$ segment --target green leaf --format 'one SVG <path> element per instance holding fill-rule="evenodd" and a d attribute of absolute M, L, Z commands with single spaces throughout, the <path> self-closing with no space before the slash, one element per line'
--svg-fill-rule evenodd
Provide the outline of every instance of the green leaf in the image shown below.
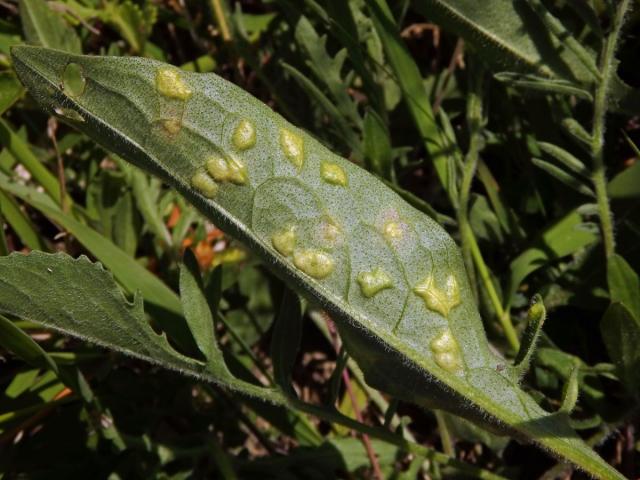
<path fill-rule="evenodd" d="M 571 52 L 563 48 L 553 39 L 534 11 L 524 2 L 516 2 L 509 0 L 488 0 L 481 2 L 473 0 L 414 0 L 413 5 L 416 10 L 439 25 L 461 36 L 490 63 L 503 69 L 507 66 L 512 67 L 519 72 L 532 73 L 546 77 L 554 77 L 572 81 L 592 79 L 590 73 Z"/>
<path fill-rule="evenodd" d="M 392 150 L 391 141 L 388 129 L 378 114 L 373 109 L 368 109 L 364 118 L 364 154 L 369 170 L 390 181 L 392 173 Z"/>
<path fill-rule="evenodd" d="M 17 72 L 34 97 L 50 112 L 62 104 L 74 112 L 72 124 L 115 153 L 166 180 L 212 221 L 242 241 L 294 289 L 320 303 L 335 318 L 348 350 L 362 367 L 368 383 L 402 399 L 424 406 L 447 410 L 485 425 L 499 426 L 513 435 L 525 436 L 577 464 L 598 478 L 623 478 L 573 433 L 566 420 L 545 411 L 518 386 L 518 382 L 489 347 L 457 246 L 438 224 L 413 208 L 374 176 L 336 155 L 245 92 L 213 74 L 188 73 L 149 59 L 72 56 L 46 49 L 19 46 L 12 51 Z M 69 63 L 79 64 L 88 84 L 82 95 L 72 96 L 58 87 L 60 77 Z M 312 412 L 320 408 L 305 404 L 305 411 Z M 92 291 L 80 298 L 92 298 Z"/>
<path fill-rule="evenodd" d="M 443 144 L 431 105 L 431 101 L 428 96 L 418 67 L 401 38 L 394 18 L 385 0 L 366 0 L 374 24 L 383 44 L 387 59 L 395 75 L 397 81 L 402 91 L 405 102 L 413 119 L 415 125 L 434 165 L 442 186 L 446 189 L 449 184 L 446 149 Z"/>
<path fill-rule="evenodd" d="M 25 36 L 28 42 L 32 44 L 66 51 L 72 53 L 81 53 L 82 49 L 80 39 L 73 28 L 66 23 L 59 13 L 50 9 L 47 2 L 43 0 L 19 0 L 20 16 L 22 23 Z"/>
<path fill-rule="evenodd" d="M 561 40 L 553 36 L 533 10 L 525 2 L 508 0 L 484 0 L 480 2 L 473 0 L 413 0 L 412 4 L 415 10 L 445 29 L 460 36 L 496 70 L 501 71 L 508 69 L 523 73 L 530 73 L 538 76 L 565 80 L 578 85 L 588 85 L 592 83 L 592 73 L 577 56 L 564 46 Z M 612 82 L 611 95 L 614 109 L 634 115 L 640 105 L 640 92 L 624 83 L 619 77 L 615 76 Z M 596 54 L 590 52 L 594 59 Z"/>
<path fill-rule="evenodd" d="M 0 343 L 2 346 L 33 366 L 43 369 L 48 369 L 58 374 L 58 367 L 54 360 L 28 335 L 19 328 L 11 321 L 0 314 Z"/>
<path fill-rule="evenodd" d="M 300 345 L 302 333 L 302 312 L 300 302 L 296 293 L 286 287 L 282 297 L 279 311 L 276 319 L 272 338 L 271 349 L 271 353 L 274 371 L 274 378 L 276 382 L 285 393 L 294 397 L 298 397 L 292 386 L 292 373 Z"/>
<path fill-rule="evenodd" d="M 0 212 L 2 216 L 15 232 L 23 244 L 33 250 L 45 250 L 46 247 L 36 229 L 26 214 L 21 209 L 17 202 L 11 196 L 0 190 Z"/>
<path fill-rule="evenodd" d="M 493 76 L 499 81 L 515 88 L 527 89 L 547 93 L 555 93 L 565 95 L 571 95 L 591 101 L 593 100 L 592 95 L 587 91 L 581 88 L 577 87 L 571 82 L 560 79 L 552 79 L 529 74 L 516 73 L 512 72 L 499 72 Z"/>
<path fill-rule="evenodd" d="M 24 90 L 17 78 L 12 72 L 4 71 L 0 73 L 0 115 L 4 114 L 23 94 Z"/>
<path fill-rule="evenodd" d="M 622 256 L 615 254 L 607 259 L 607 277 L 611 301 L 621 303 L 626 307 L 636 320 L 640 322 L 640 278 Z"/>
<path fill-rule="evenodd" d="M 104 9 L 97 12 L 97 16 L 102 20 L 115 28 L 118 32 L 130 45 L 134 53 L 139 53 L 144 52 L 146 42 L 157 19 L 157 7 L 149 1 L 144 1 L 142 7 L 134 3 L 130 0 L 121 1 L 107 1 Z"/>
<path fill-rule="evenodd" d="M 295 28 L 295 38 L 309 58 L 308 65 L 319 80 L 325 84 L 333 99 L 339 112 L 355 126 L 361 127 L 362 121 L 357 109 L 357 105 L 348 92 L 349 85 L 342 76 L 342 70 L 347 54 L 347 49 L 340 50 L 333 58 L 329 55 L 326 49 L 327 36 L 319 36 L 311 23 L 305 16 L 301 16 Z"/>
<path fill-rule="evenodd" d="M 583 194 L 591 197 L 595 197 L 595 194 L 592 189 L 587 186 L 581 179 L 549 162 L 536 158 L 532 158 L 532 163 L 539 168 L 555 178 L 562 183 L 575 190 Z"/>
<path fill-rule="evenodd" d="M 62 227 L 71 234 L 93 255 L 112 271 L 116 278 L 130 294 L 139 290 L 144 297 L 148 308 L 156 313 L 159 322 L 165 331 L 186 350 L 190 350 L 194 343 L 192 338 L 181 319 L 182 310 L 178 296 L 160 280 L 109 240 L 94 230 L 78 221 L 69 214 L 65 213 L 47 196 L 34 190 L 8 180 L 6 176 L 0 174 L 0 188 L 18 197 L 41 212 L 52 221 Z"/>
<path fill-rule="evenodd" d="M 631 393 L 637 396 L 640 392 L 640 351 L 638 347 L 640 340 L 640 321 L 628 309 L 623 303 L 615 302 L 610 305 L 602 319 L 600 325 L 603 340 L 611 359 L 617 366 L 620 376 Z"/>
<path fill-rule="evenodd" d="M 546 142 L 538 142 L 538 145 L 542 151 L 553 157 L 564 166 L 578 174 L 588 177 L 590 172 L 584 164 L 584 163 L 575 157 L 574 155 L 560 147 Z"/>
<path fill-rule="evenodd" d="M 220 357 L 214 361 L 213 355 L 207 364 L 185 356 L 171 347 L 166 337 L 155 332 L 145 318 L 142 299 L 139 295 L 135 295 L 132 302 L 128 302 L 108 272 L 99 264 L 92 263 L 84 256 L 74 259 L 62 253 L 52 254 L 33 252 L 29 255 L 15 254 L 0 258 L 0 311 L 31 321 L 40 323 L 62 332 L 85 340 L 203 380 L 222 384 L 244 393 L 277 402 L 280 397 L 270 390 L 253 385 L 221 373 L 227 371 Z"/>
<path fill-rule="evenodd" d="M 4 146 L 13 156 L 20 163 L 30 172 L 34 179 L 42 186 L 52 199 L 56 201 L 60 201 L 60 187 L 57 179 L 40 161 L 33 153 L 29 145 L 17 135 L 4 119 L 0 119 L 0 144 Z"/>
<path fill-rule="evenodd" d="M 597 237 L 591 232 L 582 227 L 582 219 L 576 211 L 573 211 L 544 230 L 540 236 L 533 241 L 531 245 L 513 260 L 510 265 L 510 275 L 507 300 L 510 302 L 522 282 L 528 275 L 551 262 L 575 253 L 581 249 L 597 241 Z"/>
<path fill-rule="evenodd" d="M 640 162 L 636 162 L 628 168 L 624 170 L 614 177 L 607 185 L 607 191 L 610 197 L 616 199 L 637 199 L 640 195 Z"/>

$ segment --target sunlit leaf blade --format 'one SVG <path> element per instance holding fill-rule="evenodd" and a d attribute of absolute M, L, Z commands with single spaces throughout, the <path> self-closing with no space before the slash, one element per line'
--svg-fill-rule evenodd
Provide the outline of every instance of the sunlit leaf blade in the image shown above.
<path fill-rule="evenodd" d="M 218 365 L 209 366 L 205 363 L 186 356 L 175 350 L 164 335 L 157 334 L 146 320 L 141 296 L 136 295 L 130 303 L 118 288 L 111 275 L 99 264 L 92 263 L 85 257 L 74 259 L 64 254 L 46 254 L 34 251 L 30 255 L 14 254 L 0 258 L 0 312 L 42 324 L 62 332 L 153 363 L 205 380 L 222 384 L 251 395 L 277 401 L 278 396 L 270 391 L 251 384 L 220 375 Z"/>
<path fill-rule="evenodd" d="M 180 72 L 159 62 L 138 58 L 84 57 L 31 47 L 17 47 L 12 52 L 18 74 L 36 100 L 49 111 L 62 108 L 69 123 L 128 160 L 163 178 L 221 227 L 245 242 L 273 271 L 288 281 L 289 285 L 321 304 L 336 320 L 350 352 L 362 366 L 368 382 L 399 397 L 423 405 L 443 409 L 535 441 L 600 478 L 623 478 L 579 439 L 563 418 L 547 413 L 521 389 L 500 358 L 489 347 L 456 244 L 438 224 L 409 205 L 376 178 L 334 154 L 241 89 L 214 75 Z M 59 78 L 71 62 L 81 67 L 87 87 L 79 96 L 60 87 Z"/>
<path fill-rule="evenodd" d="M 426 17 L 461 36 L 483 55 L 493 65 L 514 67 L 521 72 L 531 72 L 548 77 L 556 77 L 568 80 L 582 80 L 591 78 L 590 74 L 580 62 L 570 52 L 560 48 L 555 44 L 535 12 L 524 2 L 516 2 L 509 0 L 492 0 L 480 2 L 473 0 L 414 0 L 412 3 L 415 9 Z"/>

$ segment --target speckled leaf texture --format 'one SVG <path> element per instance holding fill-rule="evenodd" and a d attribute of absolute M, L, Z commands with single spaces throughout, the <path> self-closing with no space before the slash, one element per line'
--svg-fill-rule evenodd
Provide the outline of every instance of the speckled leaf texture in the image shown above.
<path fill-rule="evenodd" d="M 518 386 L 518 379 L 499 357 L 490 350 L 456 244 L 438 224 L 413 208 L 372 175 L 338 156 L 241 89 L 212 74 L 187 73 L 150 59 L 78 56 L 36 47 L 16 47 L 12 52 L 17 73 L 34 98 L 50 112 L 61 117 L 111 151 L 164 179 L 222 228 L 245 243 L 292 286 L 328 310 L 337 321 L 350 354 L 360 363 L 370 384 L 398 397 L 420 405 L 447 410 L 522 439 L 533 440 L 557 455 L 565 457 L 599 478 L 622 478 L 579 439 L 569 426 L 565 414 L 548 414 Z"/>

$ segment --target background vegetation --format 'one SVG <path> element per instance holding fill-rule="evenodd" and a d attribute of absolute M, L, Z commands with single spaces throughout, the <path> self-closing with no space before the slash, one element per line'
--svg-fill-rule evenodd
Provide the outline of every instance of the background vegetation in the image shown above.
<path fill-rule="evenodd" d="M 572 371 L 578 376 L 579 400 L 571 419 L 586 440 L 630 479 L 640 475 L 635 425 L 640 379 L 640 280 L 640 228 L 639 97 L 633 86 L 640 86 L 638 14 L 628 8 L 624 29 L 618 13 L 634 3 L 593 0 L 451 2 L 362 0 L 205 2 L 92 0 L 4 1 L 0 5 L 0 256 L 16 251 L 62 251 L 106 262 L 126 292 L 134 293 L 151 273 L 177 292 L 183 253 L 191 248 L 203 274 L 205 291 L 219 293 L 215 327 L 227 360 L 252 381 L 268 385 L 273 373 L 270 346 L 283 285 L 246 249 L 203 218 L 174 191 L 108 153 L 54 117 L 45 116 L 15 78 L 9 55 L 10 46 L 28 42 L 77 53 L 145 56 L 169 62 L 191 71 L 215 72 L 244 88 L 332 149 L 379 176 L 417 208 L 437 219 L 461 245 L 489 337 L 497 350 L 512 359 L 524 329 L 529 298 L 540 292 L 549 315 L 525 386 L 547 410 L 559 409 Z M 0 478 L 451 478 L 455 476 L 524 478 L 581 476 L 536 448 L 489 434 L 460 419 L 397 402 L 365 385 L 358 367 L 341 352 L 341 343 L 331 319 L 313 305 L 306 305 L 302 345 L 292 378 L 302 401 L 335 405 L 362 424 L 389 427 L 428 449 L 414 450 L 301 412 L 274 407 L 60 335 L 16 318 L 0 318 Z"/>

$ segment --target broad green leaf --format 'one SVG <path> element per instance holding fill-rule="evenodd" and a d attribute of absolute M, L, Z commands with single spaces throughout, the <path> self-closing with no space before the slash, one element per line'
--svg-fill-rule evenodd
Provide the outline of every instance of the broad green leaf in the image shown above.
<path fill-rule="evenodd" d="M 598 478 L 623 478 L 578 438 L 564 418 L 545 411 L 518 386 L 518 380 L 504 367 L 504 360 L 490 350 L 456 244 L 436 222 L 414 209 L 375 177 L 332 152 L 245 92 L 213 74 L 188 73 L 150 59 L 72 56 L 47 49 L 19 46 L 12 51 L 17 72 L 36 100 L 49 112 L 64 105 L 68 122 L 117 154 L 167 181 L 220 227 L 241 240 L 292 287 L 321 304 L 335 319 L 350 353 L 361 365 L 368 383 L 398 397 L 424 406 L 442 409 L 531 440 L 568 459 Z M 87 88 L 78 96 L 60 87 L 59 80 L 70 63 L 80 66 Z"/>
<path fill-rule="evenodd" d="M 582 228 L 582 219 L 578 213 L 573 211 L 543 231 L 539 237 L 533 241 L 530 247 L 525 250 L 510 263 L 510 275 L 507 299 L 509 304 L 521 283 L 528 275 L 551 262 L 572 254 L 585 247 L 595 242 L 597 238 L 594 233 Z"/>
<path fill-rule="evenodd" d="M 180 301 L 176 294 L 154 275 L 133 259 L 108 239 L 63 211 L 47 196 L 34 190 L 11 181 L 5 176 L 0 173 L 0 189 L 11 193 L 42 213 L 53 222 L 59 225 L 76 238 L 86 249 L 109 269 L 130 294 L 139 290 L 142 294 L 149 310 L 153 309 L 163 329 L 185 349 L 190 350 L 194 343 L 192 338 L 179 317 L 182 313 Z"/>
<path fill-rule="evenodd" d="M 72 53 L 82 53 L 80 39 L 76 33 L 64 20 L 60 14 L 49 8 L 48 3 L 44 0 L 20 0 L 19 4 L 20 10 L 20 16 L 25 36 L 29 43 L 49 48 L 53 48 L 63 50 Z"/>
<path fill-rule="evenodd" d="M 637 396 L 640 392 L 640 350 L 638 346 L 640 342 L 640 320 L 634 316 L 624 304 L 615 302 L 610 305 L 602 319 L 600 325 L 603 340 L 611 359 L 619 369 L 620 376 L 631 393 Z"/>
<path fill-rule="evenodd" d="M 220 373 L 227 370 L 225 365 L 211 361 L 206 363 L 184 356 L 171 347 L 166 337 L 155 332 L 146 320 L 141 295 L 135 295 L 132 302 L 127 301 L 110 274 L 99 264 L 91 263 L 85 256 L 75 260 L 64 254 L 46 254 L 33 251 L 30 255 L 14 254 L 0 258 L 0 312 L 43 324 L 62 332 L 177 371 L 208 381 L 222 384 L 248 394 L 277 402 L 279 397 L 269 389 L 262 388 Z"/>
<path fill-rule="evenodd" d="M 592 78 L 587 70 L 570 51 L 561 48 L 552 38 L 534 11 L 524 2 L 508 0 L 488 0 L 481 2 L 474 0 L 414 0 L 412 4 L 416 10 L 431 20 L 461 36 L 492 64 L 501 67 L 509 66 L 520 72 L 529 72 L 548 77 L 555 77 L 567 80 L 583 80 Z"/>
<path fill-rule="evenodd" d="M 615 254 L 607 259 L 607 277 L 611 301 L 622 303 L 629 311 L 638 322 L 640 322 L 640 279 L 637 274 L 627 262 L 624 258 L 617 254 Z"/>
<path fill-rule="evenodd" d="M 553 36 L 526 1 L 500 0 L 413 0 L 412 4 L 415 10 L 445 29 L 460 36 L 496 70 L 501 71 L 508 69 L 518 72 L 565 80 L 580 85 L 588 85 L 592 83 L 593 76 L 581 61 L 558 38 Z M 635 114 L 640 104 L 640 92 L 624 83 L 618 76 L 614 76 L 611 88 L 611 96 L 614 106 L 620 111 Z M 595 61 L 595 53 L 591 53 Z"/>

